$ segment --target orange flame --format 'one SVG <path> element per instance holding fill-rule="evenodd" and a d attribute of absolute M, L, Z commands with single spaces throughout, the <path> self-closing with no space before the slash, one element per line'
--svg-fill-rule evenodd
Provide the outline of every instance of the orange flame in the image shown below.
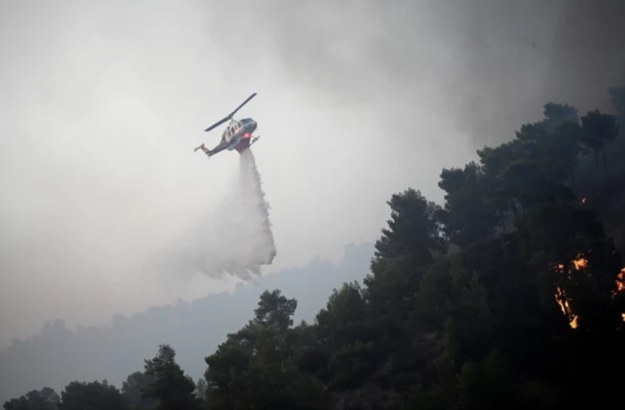
<path fill-rule="evenodd" d="M 576 270 L 580 270 L 588 267 L 589 261 L 584 257 L 580 254 L 579 253 L 577 259 L 574 259 L 572 262 Z"/>
<path fill-rule="evenodd" d="M 617 273 L 616 284 L 616 292 L 614 293 L 617 293 L 625 291 L 625 268 L 624 266 L 618 274 Z"/>
<path fill-rule="evenodd" d="M 575 259 L 572 260 L 571 263 L 576 270 L 586 269 L 589 265 L 589 261 L 582 253 L 578 253 Z M 551 266 L 556 272 L 561 273 L 566 273 L 566 265 L 562 263 L 555 263 Z"/>
<path fill-rule="evenodd" d="M 625 292 L 625 267 L 623 267 L 617 275 L 615 282 L 616 286 L 616 290 L 612 291 L 612 296 L 615 296 L 621 292 Z M 623 322 L 625 322 L 625 313 L 621 313 L 621 317 Z"/>
<path fill-rule="evenodd" d="M 557 287 L 554 297 L 562 312 L 568 318 L 569 326 L 573 329 L 577 329 L 579 326 L 579 317 L 573 310 L 571 300 L 562 288 Z M 553 265 L 555 271 L 561 274 L 566 274 L 566 278 L 570 279 L 570 271 L 566 268 L 571 266 L 578 271 L 589 267 L 589 261 L 582 252 L 579 252 L 573 260 L 567 266 L 563 263 L 557 263 Z M 621 285 L 617 285 L 617 287 L 622 286 L 625 291 L 625 269 L 624 267 L 622 281 Z"/>
<path fill-rule="evenodd" d="M 569 326 L 574 329 L 575 329 L 579 326 L 578 321 L 578 317 L 573 311 L 571 306 L 570 301 L 566 296 L 564 291 L 558 286 L 556 289 L 555 299 L 564 315 L 568 318 L 569 322 Z"/>

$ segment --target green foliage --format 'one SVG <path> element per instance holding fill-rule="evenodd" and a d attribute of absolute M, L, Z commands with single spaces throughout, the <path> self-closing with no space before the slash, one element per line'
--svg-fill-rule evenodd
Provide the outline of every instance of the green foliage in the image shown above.
<path fill-rule="evenodd" d="M 158 400 L 157 410 L 189 409 L 187 410 L 200 409 L 201 400 L 194 394 L 195 386 L 192 380 L 186 375 L 175 361 L 175 350 L 170 346 L 165 344 L 159 346 L 158 354 L 153 359 L 145 361 L 145 375 L 152 378 L 152 382 L 147 385 L 144 389 L 143 396 L 146 398 L 153 398 Z"/>
<path fill-rule="evenodd" d="M 375 358 L 371 356 L 372 347 L 370 340 L 371 329 L 367 319 L 368 315 L 368 310 L 361 288 L 357 282 L 343 284 L 340 290 L 335 289 L 330 297 L 326 307 L 319 312 L 316 318 L 316 325 L 312 327 L 304 323 L 295 330 L 298 332 L 297 351 L 301 353 L 297 355 L 298 364 L 300 368 L 318 377 L 333 388 L 342 389 L 361 382 L 363 374 L 371 370 L 375 363 Z"/>
<path fill-rule="evenodd" d="M 124 402 L 130 408 L 134 410 L 144 410 L 156 408 L 157 400 L 153 398 L 147 398 L 142 395 L 146 390 L 154 381 L 154 377 L 146 375 L 145 373 L 139 372 L 134 372 L 127 377 L 126 381 L 123 382 L 121 392 Z"/>
<path fill-rule="evenodd" d="M 488 194 L 492 189 L 487 179 L 485 179 L 483 170 L 476 163 L 470 163 L 463 169 L 444 169 L 441 174 L 441 180 L 438 185 L 447 193 L 445 197 L 446 202 L 444 211 L 439 212 L 440 218 L 444 224 L 444 231 L 452 242 L 461 246 L 483 240 L 491 235 L 500 219 L 497 213 L 496 203 L 491 200 Z"/>
<path fill-rule="evenodd" d="M 208 366 L 205 377 L 207 382 L 207 403 L 209 409 L 254 409 L 277 408 L 302 409 L 325 409 L 327 400 L 322 384 L 314 378 L 301 373 L 294 359 L 294 347 L 297 343 L 298 333 L 292 326 L 292 316 L 297 305 L 296 301 L 282 296 L 279 290 L 263 292 L 255 312 L 255 318 L 242 329 L 236 333 L 228 335 L 227 341 L 219 346 L 216 352 L 205 359 Z"/>
<path fill-rule="evenodd" d="M 5 410 L 58 410 L 60 405 L 60 399 L 57 393 L 51 388 L 45 387 L 40 390 L 32 390 L 25 395 L 5 402 L 3 406 Z"/>
<path fill-rule="evenodd" d="M 619 133 L 619 129 L 614 116 L 600 113 L 598 110 L 587 112 L 587 115 L 581 118 L 582 126 L 584 132 L 582 140 L 585 146 L 593 150 L 595 154 L 596 159 L 599 151 L 603 156 L 604 166 L 608 168 L 607 160 L 605 153 L 605 145 L 614 140 Z"/>
<path fill-rule="evenodd" d="M 426 200 L 420 192 L 413 189 L 409 189 L 401 194 L 395 194 L 388 203 L 391 208 L 391 218 L 388 222 L 389 228 L 382 230 L 382 236 L 376 243 L 376 253 L 371 270 L 376 271 L 376 265 L 383 264 L 388 260 L 399 260 L 405 268 L 410 268 L 412 264 L 422 264 L 430 262 L 432 251 L 445 249 L 445 243 L 441 235 L 441 225 L 436 217 L 439 207 L 432 202 Z"/>
<path fill-rule="evenodd" d="M 482 190 L 478 193 L 482 199 L 496 207 L 498 216 L 505 218 L 512 215 L 517 224 L 528 209 L 546 203 L 567 203 L 576 199 L 568 183 L 573 177 L 580 150 L 579 143 L 583 135 L 575 113 L 566 113 L 570 110 L 552 104 L 550 109 L 546 108 L 545 111 L 563 111 L 559 117 L 551 117 L 537 123 L 523 125 L 513 141 L 501 145 L 495 148 L 488 148 L 478 151 L 481 160 Z"/>
<path fill-rule="evenodd" d="M 579 120 L 577 109 L 566 104 L 546 103 L 543 112 L 545 119 L 543 122 L 549 129 L 553 130 L 562 124 L 568 122 L 577 123 Z"/>
<path fill-rule="evenodd" d="M 441 230 L 441 223 L 438 217 L 441 208 L 426 200 L 419 191 L 408 189 L 404 193 L 393 195 L 388 203 L 391 208 L 391 218 L 388 222 L 388 228 L 382 230 L 382 237 L 376 242 L 376 252 L 371 265 L 371 274 L 364 281 L 366 288 L 365 297 L 370 303 L 373 317 L 382 321 L 379 325 L 387 327 L 382 331 L 394 338 L 394 329 L 398 324 L 395 319 L 404 312 L 414 303 L 413 296 L 418 289 L 420 279 L 428 265 L 432 262 L 434 253 L 445 250 L 446 243 Z"/>
<path fill-rule="evenodd" d="M 333 352 L 328 362 L 329 386 L 338 391 L 343 390 L 347 390 L 359 386 L 375 368 L 376 360 L 375 345 L 371 342 L 364 343 L 359 341 L 344 346 Z"/>
<path fill-rule="evenodd" d="M 271 327 L 280 332 L 284 332 L 293 324 L 292 317 L 297 307 L 297 301 L 294 299 L 288 299 L 280 294 L 280 290 L 275 290 L 271 292 L 266 291 L 261 294 L 257 309 L 254 310 L 255 315 L 254 324 L 261 327 Z"/>
<path fill-rule="evenodd" d="M 118 389 L 110 385 L 105 380 L 101 383 L 97 381 L 85 383 L 75 381 L 66 386 L 64 391 L 60 394 L 62 403 L 60 407 L 61 410 L 123 410 L 127 408 L 123 402 L 121 394 Z"/>
<path fill-rule="evenodd" d="M 366 320 L 368 313 L 368 307 L 364 299 L 362 290 L 360 286 L 357 282 L 343 284 L 341 289 L 333 291 L 327 303 L 326 308 L 321 310 L 317 315 L 316 319 L 317 323 L 317 336 L 321 342 L 336 347 L 343 347 L 358 341 L 366 341 L 369 330 L 367 327 Z"/>
<path fill-rule="evenodd" d="M 514 407 L 513 380 L 511 371 L 504 358 L 496 352 L 492 352 L 484 360 L 479 363 L 475 363 L 470 361 L 464 363 L 460 370 L 458 378 L 459 403 L 461 408 L 466 409 L 478 409 L 482 410 L 506 408 Z"/>

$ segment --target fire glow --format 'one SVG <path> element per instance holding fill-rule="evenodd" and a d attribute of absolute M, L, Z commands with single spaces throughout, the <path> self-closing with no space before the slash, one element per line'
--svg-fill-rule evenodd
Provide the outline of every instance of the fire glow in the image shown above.
<path fill-rule="evenodd" d="M 573 311 L 572 304 L 572 300 L 567 296 L 565 291 L 560 287 L 558 285 L 554 296 L 556 301 L 562 312 L 568 318 L 569 326 L 573 329 L 577 329 L 579 325 L 579 316 Z M 612 291 L 612 296 L 615 296 L 620 293 L 625 291 L 625 267 L 623 267 L 616 276 L 615 283 L 615 290 Z M 583 254 L 579 253 L 575 259 L 571 261 L 571 264 L 574 269 L 578 271 L 589 267 L 589 261 Z M 553 265 L 554 271 L 565 276 L 568 280 L 570 277 L 570 271 L 568 271 L 566 265 L 562 263 L 557 263 Z M 625 321 L 625 313 L 620 314 L 624 323 Z"/>
<path fill-rule="evenodd" d="M 572 329 L 576 329 L 579 325 L 578 321 L 579 321 L 578 315 L 574 313 L 572 306 L 571 299 L 567 296 L 565 292 L 561 287 L 557 287 L 554 297 L 562 312 L 568 318 L 569 325 Z M 576 271 L 588 268 L 589 264 L 589 260 L 581 253 L 578 253 L 575 259 L 571 260 L 571 264 Z M 569 270 L 568 272 L 564 263 L 558 263 L 554 265 L 555 271 L 566 276 L 568 280 L 569 277 Z M 625 290 L 625 272 L 623 272 L 623 278 L 624 280 L 622 284 Z"/>
<path fill-rule="evenodd" d="M 616 289 L 615 294 L 625 291 L 625 268 L 624 266 L 618 274 L 617 273 L 616 282 Z"/>
<path fill-rule="evenodd" d="M 571 305 L 570 299 L 566 297 L 565 293 L 560 287 L 556 287 L 555 299 L 564 315 L 568 318 L 569 322 L 569 326 L 575 330 L 578 326 L 578 317 L 573 311 Z"/>
<path fill-rule="evenodd" d="M 589 260 L 580 255 L 578 255 L 578 258 L 573 260 L 572 262 L 576 270 L 580 270 L 588 267 L 589 262 L 587 261 Z"/>

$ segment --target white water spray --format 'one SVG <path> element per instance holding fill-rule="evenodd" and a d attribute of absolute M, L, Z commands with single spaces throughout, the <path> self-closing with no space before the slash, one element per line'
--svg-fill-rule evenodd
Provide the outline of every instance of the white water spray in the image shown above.
<path fill-rule="evenodd" d="M 248 149 L 241 154 L 239 176 L 232 186 L 232 191 L 228 193 L 222 202 L 199 223 L 192 236 L 178 245 L 174 256 L 169 251 L 168 261 L 162 261 L 167 270 L 176 273 L 200 273 L 217 278 L 233 275 L 245 280 L 253 280 L 253 275 L 261 274 L 261 266 L 270 264 L 276 255 L 276 251 L 268 211 L 269 207 L 262 190 L 261 181 L 252 152 Z"/>

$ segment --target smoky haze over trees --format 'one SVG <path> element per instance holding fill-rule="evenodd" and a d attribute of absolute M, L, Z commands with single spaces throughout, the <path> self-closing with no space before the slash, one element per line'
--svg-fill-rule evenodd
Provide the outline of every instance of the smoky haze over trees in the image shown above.
<path fill-rule="evenodd" d="M 622 225 L 610 223 L 615 211 L 603 202 L 622 200 L 625 184 L 609 184 L 625 177 L 622 166 L 610 167 L 610 154 L 624 156 L 625 87 L 610 89 L 617 117 L 598 110 L 582 112 L 569 105 L 550 103 L 543 106 L 543 119 L 522 125 L 512 141 L 478 150 L 479 162 L 442 170 L 439 184 L 446 196 L 442 206 L 428 200 L 420 191 L 410 188 L 391 196 L 388 204 L 392 213 L 376 244 L 369 273 L 361 283 L 349 282 L 334 290 L 312 323 L 292 321 L 298 302 L 279 290 L 263 291 L 251 320 L 206 356 L 204 381 L 193 382 L 177 364 L 173 348 L 164 344 L 155 358 L 146 362 L 145 380 L 133 372 L 126 385 L 143 383 L 143 397 L 157 400 L 159 408 L 175 408 L 177 402 L 191 408 L 225 409 L 242 408 L 339 409 L 489 409 L 510 408 L 567 409 L 582 403 L 603 408 L 619 401 L 623 377 L 619 371 L 625 363 L 621 350 L 625 339 L 625 264 L 622 251 L 612 238 L 623 235 Z M 47 389 L 6 402 L 5 408 L 46 397 L 55 402 L 55 395 Z M 93 394 L 115 400 L 130 400 L 102 382 Z M 70 384 L 61 395 L 61 409 L 68 393 L 88 385 Z M 606 151 L 606 161 L 595 161 L 595 151 Z M 625 206 L 620 202 L 620 221 Z"/>
<path fill-rule="evenodd" d="M 122 383 L 128 382 L 128 395 L 135 401 L 140 400 L 136 387 L 144 384 L 138 375 L 126 381 L 128 375 L 142 367 L 143 359 L 153 356 L 159 344 L 168 343 L 177 349 L 176 361 L 195 380 L 202 377 L 205 371 L 204 356 L 216 348 L 227 335 L 246 323 L 263 289 L 255 284 L 248 282 L 239 284 L 233 291 L 209 295 L 187 302 L 179 300 L 175 304 L 153 307 L 132 315 L 114 315 L 109 326 L 80 326 L 74 330 L 61 320 L 48 322 L 37 336 L 15 341 L 6 349 L 0 351 L 0 403 L 39 386 L 48 386 L 59 391 L 71 381 L 106 379 L 112 384 L 123 388 Z M 347 281 L 362 280 L 368 269 L 369 261 L 373 253 L 373 243 L 346 245 L 343 258 L 335 264 L 315 257 L 307 266 L 279 271 L 258 280 L 267 288 L 279 288 L 299 301 L 294 321 L 312 321 L 332 289 Z"/>
<path fill-rule="evenodd" d="M 625 73 L 625 28 L 620 22 L 625 9 L 625 5 L 617 0 L 594 2 L 579 0 L 534 1 L 512 2 L 470 0 L 461 4 L 461 10 L 449 5 L 449 12 L 454 11 L 455 23 L 448 29 L 457 34 L 457 78 L 453 81 L 457 89 L 450 97 L 450 105 L 454 107 L 454 119 L 459 129 L 464 130 L 477 145 L 500 143 L 514 137 L 510 130 L 519 124 L 531 121 L 539 116 L 541 104 L 549 101 L 569 103 L 584 112 L 592 109 L 613 110 L 605 90 L 621 83 Z M 467 79 L 462 73 L 470 73 Z"/>
<path fill-rule="evenodd" d="M 440 168 L 468 162 L 478 147 L 510 140 L 516 127 L 540 117 L 544 102 L 568 102 L 584 113 L 595 108 L 608 113 L 607 87 L 620 83 L 623 66 L 623 2 L 571 0 L 536 1 L 403 1 L 390 4 L 372 0 L 269 2 L 185 0 L 173 3 L 137 0 L 131 8 L 121 2 L 27 0 L 0 3 L 1 113 L 0 268 L 6 275 L 0 291 L 0 347 L 9 346 L 12 337 L 24 338 L 35 333 L 47 319 L 64 318 L 69 325 L 104 325 L 114 312 L 128 314 L 180 298 L 190 300 L 229 286 L 202 274 L 189 280 L 180 273 L 155 278 L 156 267 L 148 265 L 154 255 L 195 253 L 188 231 L 197 230 L 212 200 L 217 203 L 231 186 L 233 160 L 206 164 L 199 156 L 190 161 L 189 149 L 204 139 L 201 129 L 254 89 L 264 98 L 245 112 L 258 119 L 265 139 L 255 149 L 271 208 L 272 229 L 279 252 L 272 266 L 303 266 L 313 255 L 338 256 L 344 243 L 374 240 L 388 213 L 384 201 L 407 186 L 417 186 L 430 200 L 443 201 L 436 184 Z M 331 236 L 309 235 L 319 225 L 333 226 Z M 11 295 L 28 293 L 37 304 Z M 362 197 L 359 207 L 342 199 Z M 317 198 L 336 198 L 319 208 Z M 181 238 L 180 249 L 172 250 L 176 238 Z M 94 285 L 100 292 L 84 292 Z M 187 264 L 179 258 L 170 263 Z"/>
<path fill-rule="evenodd" d="M 495 147 L 485 147 L 478 152 L 481 161 L 460 168 L 444 169 L 439 184 L 446 194 L 443 207 L 427 200 L 418 190 L 410 189 L 390 197 L 391 218 L 377 243 L 370 273 L 363 284 L 347 283 L 335 291 L 312 325 L 286 326 L 296 302 L 275 291 L 262 294 L 255 320 L 231 336 L 207 360 L 207 406 L 212 409 L 245 408 L 251 406 L 286 408 L 386 409 L 415 408 L 433 409 L 568 408 L 579 402 L 604 405 L 617 401 L 623 377 L 617 372 L 624 362 L 619 352 L 624 339 L 625 265 L 605 227 L 610 224 L 609 216 L 594 206 L 596 198 L 583 196 L 575 184 L 590 161 L 603 184 L 610 178 L 606 165 L 595 161 L 587 142 L 601 140 L 609 150 L 624 155 L 625 144 L 612 138 L 616 117 L 596 111 L 579 114 L 573 106 L 546 103 L 543 121 L 522 125 L 514 140 Z M 273 306 L 272 320 L 264 320 L 268 304 Z M 625 190 L 622 183 L 609 192 Z M 619 95 L 623 89 L 612 89 L 612 95 Z M 609 232 L 624 234 L 610 227 Z"/>
<path fill-rule="evenodd" d="M 225 48 L 224 55 L 246 55 L 254 65 L 230 58 L 223 68 L 244 79 L 249 70 L 275 70 L 310 99 L 356 108 L 341 137 L 357 143 L 372 157 L 359 158 L 372 169 L 367 186 L 396 190 L 387 200 L 392 214 L 378 241 L 369 276 L 364 281 L 347 283 L 335 290 L 313 322 L 297 324 L 293 319 L 299 301 L 277 290 L 264 293 L 248 324 L 228 335 L 216 350 L 206 348 L 205 376 L 192 393 L 208 408 L 422 408 L 429 409 L 550 408 L 568 409 L 580 404 L 603 408 L 621 401 L 625 300 L 624 227 L 625 191 L 625 94 L 624 81 L 623 1 L 592 2 L 580 0 L 510 2 L 468 1 L 456 6 L 438 1 L 389 4 L 365 0 L 363 8 L 353 7 L 357 2 L 305 2 L 298 4 L 233 2 L 214 5 L 213 40 Z M 169 353 L 174 382 L 163 384 L 165 395 L 142 396 L 157 381 L 144 372 L 132 373 L 121 392 L 106 382 L 72 382 L 59 394 L 46 387 L 5 402 L 5 408 L 83 406 L 99 403 L 142 408 L 170 403 L 169 397 L 180 397 L 193 408 L 190 382 Z M 450 148 L 448 162 L 459 140 L 444 137 L 452 129 L 480 145 L 475 162 L 445 165 L 438 182 L 445 200 L 432 201 L 430 190 L 402 189 L 406 175 L 423 183 L 429 164 L 414 159 L 432 144 Z M 181 276 L 193 268 L 210 272 L 192 238 L 180 241 L 193 263 L 172 264 Z M 330 132 L 298 152 L 321 153 L 339 138 Z M 320 213 L 333 196 L 317 197 L 308 185 Z M 355 214 L 366 201 L 354 194 L 348 204 Z M 299 122 L 330 130 L 335 125 L 313 119 Z M 315 226 L 314 234 L 329 239 L 335 231 Z M 232 270 L 245 277 L 247 269 L 237 265 Z M 376 139 L 362 138 L 370 126 Z M 59 369 L 73 366 L 71 362 L 60 362 Z M 237 16 L 237 25 L 222 16 Z"/>

